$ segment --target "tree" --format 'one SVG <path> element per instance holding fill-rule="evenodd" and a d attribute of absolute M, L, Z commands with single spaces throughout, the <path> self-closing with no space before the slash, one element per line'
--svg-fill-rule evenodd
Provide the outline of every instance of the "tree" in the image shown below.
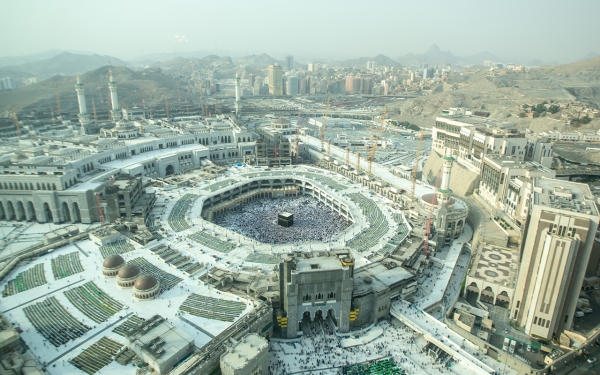
<path fill-rule="evenodd" d="M 559 105 L 551 105 L 548 109 L 549 112 L 553 114 L 554 114 L 560 111 L 560 109 L 561 109 Z"/>
<path fill-rule="evenodd" d="M 523 118 L 527 116 L 526 115 L 524 112 L 522 112 L 518 114 L 519 118 Z"/>

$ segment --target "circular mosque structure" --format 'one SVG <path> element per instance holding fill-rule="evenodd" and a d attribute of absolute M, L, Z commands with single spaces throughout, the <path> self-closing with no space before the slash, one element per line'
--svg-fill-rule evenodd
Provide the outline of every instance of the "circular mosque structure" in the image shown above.
<path fill-rule="evenodd" d="M 128 264 L 120 268 L 117 274 L 117 283 L 119 287 L 124 288 L 128 288 L 133 286 L 137 278 L 140 276 L 141 272 L 137 266 Z"/>
<path fill-rule="evenodd" d="M 136 299 L 145 300 L 152 299 L 159 293 L 160 289 L 160 284 L 158 280 L 154 276 L 150 275 L 144 275 L 136 279 L 133 285 L 133 294 Z"/>
<path fill-rule="evenodd" d="M 113 277 L 117 276 L 118 272 L 125 264 L 125 260 L 119 255 L 115 254 L 108 257 L 104 259 L 102 267 L 102 274 L 107 277 Z"/>

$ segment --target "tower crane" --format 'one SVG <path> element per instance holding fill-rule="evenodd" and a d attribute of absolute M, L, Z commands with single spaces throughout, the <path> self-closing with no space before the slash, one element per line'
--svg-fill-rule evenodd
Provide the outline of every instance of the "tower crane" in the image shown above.
<path fill-rule="evenodd" d="M 411 186 L 410 199 L 413 200 L 414 198 L 415 191 L 415 187 L 419 164 L 423 138 L 423 133 L 421 133 L 419 137 L 418 149 L 417 150 L 415 160 L 415 164 L 413 168 L 411 179 Z"/>
<path fill-rule="evenodd" d="M 368 158 L 368 175 L 371 176 L 372 174 L 372 164 L 375 158 L 375 154 L 379 138 L 384 127 L 384 124 L 385 118 L 387 114 L 387 108 L 385 108 L 382 116 L 380 125 L 378 129 L 376 137 L 373 137 L 373 130 L 372 128 L 371 137 L 371 149 Z"/>
<path fill-rule="evenodd" d="M 330 103 L 330 96 L 328 96 L 325 112 L 325 114 L 323 119 L 323 123 L 321 127 L 320 138 L 320 151 L 323 152 L 325 151 L 324 146 L 324 141 L 326 126 L 327 117 Z"/>

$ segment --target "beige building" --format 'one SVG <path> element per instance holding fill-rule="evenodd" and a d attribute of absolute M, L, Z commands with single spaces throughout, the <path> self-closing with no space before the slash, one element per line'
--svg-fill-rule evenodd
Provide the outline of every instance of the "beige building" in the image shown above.
<path fill-rule="evenodd" d="M 594 241 L 599 219 L 598 210 L 588 185 L 558 180 L 543 178 L 535 178 L 532 197 L 532 206 L 524 235 L 525 241 L 520 254 L 521 262 L 510 317 L 523 327 L 527 334 L 548 338 L 559 337 L 562 332 L 571 328 L 576 307 Z"/>
<path fill-rule="evenodd" d="M 268 70 L 269 90 L 269 94 L 274 95 L 283 95 L 283 85 L 282 72 L 282 68 L 279 64 L 269 65 Z"/>

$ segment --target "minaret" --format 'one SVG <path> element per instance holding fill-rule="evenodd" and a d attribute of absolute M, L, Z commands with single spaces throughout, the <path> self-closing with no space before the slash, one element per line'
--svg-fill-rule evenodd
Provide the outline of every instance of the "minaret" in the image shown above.
<path fill-rule="evenodd" d="M 111 70 L 110 72 L 110 77 L 109 86 L 112 106 L 111 115 L 113 121 L 117 121 L 121 119 L 121 112 L 119 108 L 118 98 L 117 93 L 117 85 L 113 78 L 113 75 Z"/>
<path fill-rule="evenodd" d="M 79 107 L 79 113 L 78 117 L 81 124 L 82 134 L 85 134 L 85 128 L 90 122 L 90 118 L 87 112 L 85 97 L 85 90 L 78 74 L 77 78 L 77 82 L 75 86 L 77 94 Z"/>
<path fill-rule="evenodd" d="M 438 190 L 438 203 L 444 205 L 448 203 L 452 191 L 449 186 L 450 183 L 451 171 L 454 159 L 451 149 L 446 149 L 446 154 L 444 158 L 444 162 L 442 172 L 442 177 L 440 186 Z"/>
<path fill-rule="evenodd" d="M 235 83 L 235 108 L 236 116 L 239 116 L 241 111 L 240 92 L 240 78 L 238 74 L 236 72 Z"/>

